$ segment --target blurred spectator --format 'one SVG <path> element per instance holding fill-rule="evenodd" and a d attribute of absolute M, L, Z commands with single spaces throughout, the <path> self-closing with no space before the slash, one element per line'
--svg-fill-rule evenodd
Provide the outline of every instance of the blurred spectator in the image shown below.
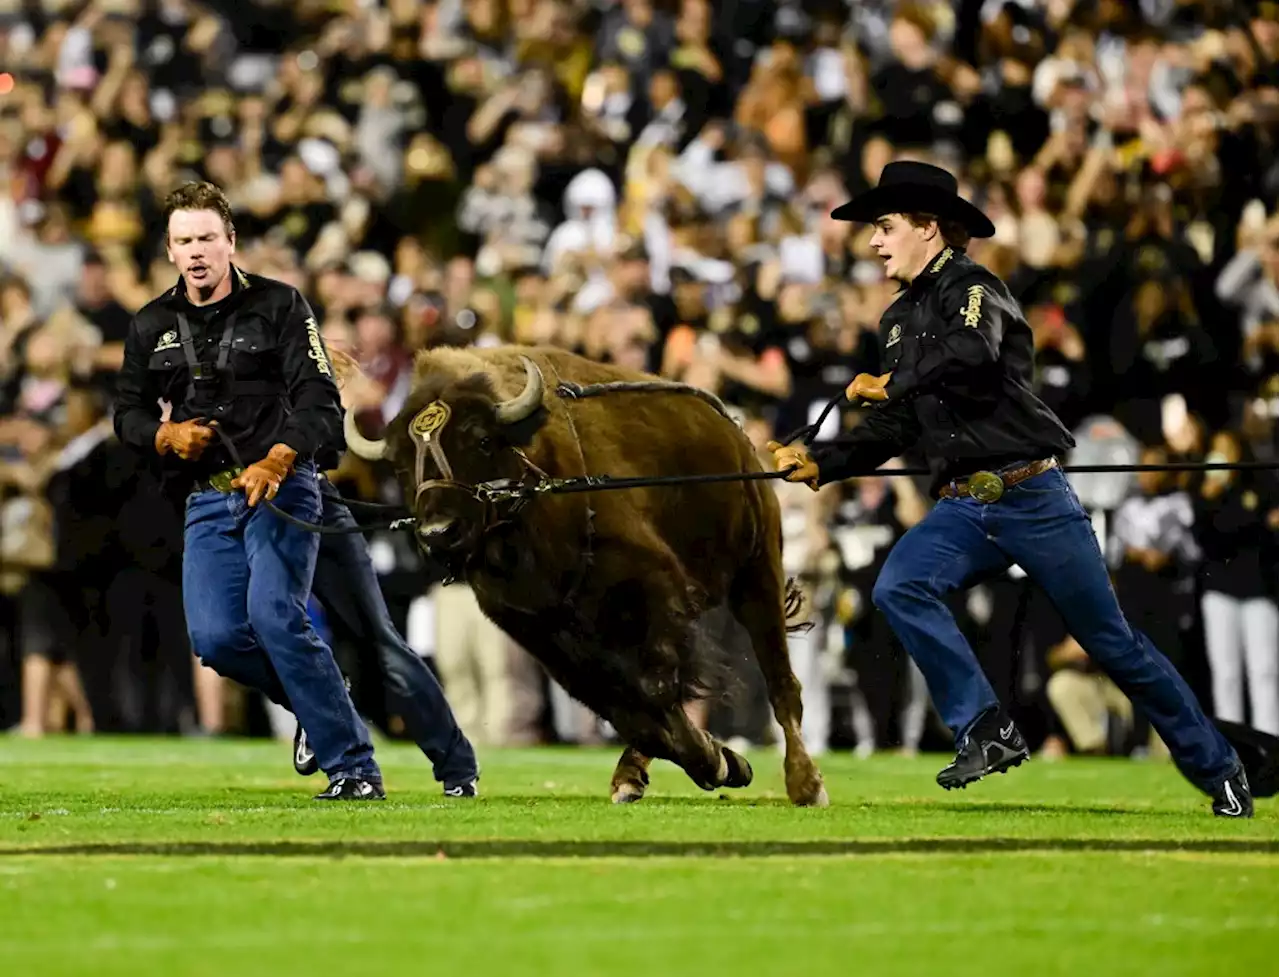
<path fill-rule="evenodd" d="M 1108 555 L 1116 591 L 1128 619 L 1148 636 L 1175 665 L 1183 664 L 1178 614 L 1170 610 L 1183 605 L 1190 589 L 1184 584 L 1199 554 L 1193 534 L 1193 507 L 1188 493 L 1179 489 L 1174 478 L 1161 471 L 1137 473 L 1137 490 L 1123 501 L 1114 515 L 1108 540 Z M 1138 462 L 1143 465 L 1167 464 L 1169 457 L 1162 447 L 1145 448 Z"/>
<path fill-rule="evenodd" d="M 801 735 L 810 754 L 821 755 L 829 749 L 831 708 L 829 686 L 833 672 L 843 663 L 828 661 L 828 629 L 841 629 L 839 621 L 828 621 L 833 603 L 838 561 L 830 551 L 830 542 L 819 509 L 819 497 L 812 494 L 791 492 L 782 482 L 774 482 L 782 509 L 783 567 L 785 575 L 798 583 L 816 627 L 809 631 L 788 635 L 788 649 L 793 668 L 801 688 L 803 715 Z M 766 447 L 775 434 L 767 423 L 753 417 L 744 426 L 763 466 L 771 456 Z"/>
<path fill-rule="evenodd" d="M 1187 670 L 1184 636 L 1195 619 L 1189 610 L 1194 604 L 1193 568 L 1199 555 L 1193 533 L 1193 510 L 1190 495 L 1180 488 L 1180 479 L 1161 471 L 1137 473 L 1135 489 L 1120 505 L 1112 520 L 1106 546 L 1116 594 L 1128 620 L 1145 633 L 1179 670 Z M 1151 737 L 1147 717 L 1129 710 L 1124 713 L 1125 727 L 1130 727 L 1139 746 Z M 1067 716 L 1072 709 L 1063 698 L 1054 699 L 1053 677 L 1046 690 L 1078 750 L 1082 748 Z M 1170 460 L 1164 447 L 1149 447 L 1140 454 L 1139 465 L 1161 465 Z M 1061 697 L 1069 697 L 1080 691 L 1066 673 L 1059 681 Z M 1108 701 L 1115 699 L 1105 680 L 1095 692 Z M 1070 648 L 1061 653 L 1070 658 Z M 1097 671 L 1089 665 L 1090 676 Z"/>
<path fill-rule="evenodd" d="M 1201 569 L 1206 646 L 1212 675 L 1214 712 L 1218 717 L 1237 722 L 1245 721 L 1245 689 L 1248 693 L 1249 721 L 1255 728 L 1277 733 L 1277 657 L 1280 652 L 1276 598 L 1276 580 L 1278 514 L 1274 475 L 1254 479 L 1249 472 L 1211 471 L 1204 473 L 1196 497 L 1196 533 L 1205 558 Z M 1235 433 L 1224 431 L 1214 434 L 1206 460 L 1219 463 L 1248 460 L 1245 447 Z"/>
<path fill-rule="evenodd" d="M 892 547 L 902 535 L 924 517 L 928 504 L 908 478 L 866 477 L 826 488 L 820 495 L 839 562 L 840 590 L 834 613 L 843 633 L 842 654 L 857 678 L 853 720 L 860 753 L 866 754 L 895 742 L 906 754 L 914 754 L 921 745 L 930 700 L 922 676 L 871 601 L 873 585 Z M 903 467 L 898 462 L 885 467 Z"/>
<path fill-rule="evenodd" d="M 514 677 L 507 659 L 513 654 L 509 639 L 481 611 L 469 586 L 461 583 L 436 588 L 434 595 L 435 633 L 435 661 L 460 727 L 472 742 L 484 746 L 502 746 L 510 742 L 513 715 L 520 707 L 515 700 L 521 692 L 514 687 Z"/>
<path fill-rule="evenodd" d="M 1067 636 L 1049 651 L 1048 661 L 1052 671 L 1047 684 L 1047 695 L 1059 717 L 1077 753 L 1099 755 L 1120 752 L 1133 721 L 1133 707 L 1130 701 L 1109 678 L 1094 666 L 1087 654 L 1074 638 Z"/>

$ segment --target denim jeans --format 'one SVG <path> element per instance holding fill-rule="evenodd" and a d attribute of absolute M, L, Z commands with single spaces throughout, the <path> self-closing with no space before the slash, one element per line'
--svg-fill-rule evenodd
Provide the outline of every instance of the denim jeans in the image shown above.
<path fill-rule="evenodd" d="M 1092 524 L 1061 469 L 1052 469 L 1006 490 L 1001 500 L 987 505 L 967 497 L 941 500 L 921 522 L 907 532 L 892 550 L 871 595 L 923 673 L 939 714 L 960 741 L 982 713 L 998 706 L 997 697 L 944 601 L 947 594 L 1016 563 L 1050 596 L 1069 630 L 1089 655 L 1147 715 L 1185 777 L 1201 789 L 1212 794 L 1238 762 L 1234 751 L 1208 717 L 1179 673 L 1142 632 L 1132 627 L 1120 610 Z"/>
<path fill-rule="evenodd" d="M 435 778 L 448 786 L 473 780 L 479 774 L 473 746 L 463 733 L 435 675 L 398 632 L 390 616 L 362 534 L 322 535 L 312 589 L 325 608 L 331 628 L 352 643 L 360 656 L 376 655 L 388 696 L 407 725 L 409 733 L 432 764 Z M 357 524 L 337 489 L 323 477 L 319 480 L 322 508 L 320 522 L 327 527 L 350 527 Z"/>
<path fill-rule="evenodd" d="M 263 692 L 268 698 L 290 709 L 304 726 L 320 767 L 332 779 L 350 776 L 381 782 L 370 735 L 344 688 L 342 676 L 331 651 L 312 628 L 307 611 L 319 541 L 316 535 L 287 523 L 260 505 L 250 510 L 243 491 L 226 493 L 212 490 L 192 493 L 187 499 L 183 565 L 183 601 L 194 654 L 218 673 Z M 288 514 L 313 523 L 320 517 L 320 493 L 314 464 L 303 463 L 283 482 L 273 503 Z"/>

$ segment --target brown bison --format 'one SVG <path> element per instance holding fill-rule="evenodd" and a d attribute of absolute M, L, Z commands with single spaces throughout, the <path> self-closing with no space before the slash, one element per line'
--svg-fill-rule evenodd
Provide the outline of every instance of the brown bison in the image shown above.
<path fill-rule="evenodd" d="M 747 631 L 767 684 L 773 711 L 786 737 L 785 774 L 788 797 L 796 805 L 826 805 L 824 782 L 801 740 L 801 697 L 787 654 L 787 605 L 795 609 L 781 567 L 780 509 L 771 482 L 729 482 L 539 495 L 522 504 L 489 498 L 477 487 L 499 480 L 527 483 L 606 472 L 613 477 L 759 471 L 758 459 L 747 437 L 711 395 L 554 349 L 506 347 L 485 349 L 439 348 L 418 354 L 411 394 L 381 442 L 364 438 L 347 413 L 347 447 L 365 460 L 388 459 L 398 471 L 417 522 L 416 536 L 429 555 L 471 586 L 484 613 L 538 660 L 567 692 L 610 722 L 627 745 L 612 777 L 611 794 L 616 803 L 642 798 L 651 757 L 674 761 L 703 789 L 747 786 L 753 774 L 747 761 L 690 723 L 683 706 L 718 685 L 697 622 L 704 613 L 724 606 Z"/>

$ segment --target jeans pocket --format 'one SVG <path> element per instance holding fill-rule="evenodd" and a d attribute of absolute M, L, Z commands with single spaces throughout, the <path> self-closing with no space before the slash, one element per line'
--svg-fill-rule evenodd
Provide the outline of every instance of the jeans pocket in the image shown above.
<path fill-rule="evenodd" d="M 1031 515 L 1047 518 L 1069 518 L 1090 521 L 1089 514 L 1082 505 L 1064 474 L 1056 469 L 1036 476 L 1006 490 L 1003 501 Z"/>
<path fill-rule="evenodd" d="M 318 524 L 322 511 L 322 498 L 313 465 L 310 469 L 300 466 L 285 479 L 275 500 L 277 506 L 297 518 Z"/>
<path fill-rule="evenodd" d="M 1052 469 L 1026 479 L 1007 489 L 1006 494 L 1028 497 L 1036 496 L 1040 497 L 1063 494 L 1070 491 L 1070 486 L 1062 472 L 1058 469 Z"/>

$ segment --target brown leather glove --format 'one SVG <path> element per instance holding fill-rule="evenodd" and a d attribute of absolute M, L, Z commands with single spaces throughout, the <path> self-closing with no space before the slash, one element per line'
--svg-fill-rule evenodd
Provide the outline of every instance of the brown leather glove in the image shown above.
<path fill-rule="evenodd" d="M 807 449 L 802 445 L 785 446 L 775 441 L 769 441 L 766 446 L 774 455 L 775 471 L 790 471 L 785 480 L 792 482 L 804 482 L 814 491 L 818 490 L 819 467 L 809 454 Z"/>
<path fill-rule="evenodd" d="M 162 423 L 155 436 L 155 446 L 158 453 L 163 456 L 171 451 L 183 460 L 197 460 L 214 435 L 213 428 L 218 424 L 215 420 L 206 426 L 204 418 L 195 418 L 181 423 L 169 422 Z"/>
<path fill-rule="evenodd" d="M 247 497 L 249 507 L 254 507 L 265 497 L 268 501 L 275 497 L 281 484 L 291 471 L 296 454 L 295 450 L 281 443 L 274 446 L 266 457 L 247 468 L 231 482 L 231 488 L 243 488 Z"/>
<path fill-rule="evenodd" d="M 863 373 L 856 376 L 846 389 L 846 399 L 852 402 L 860 398 L 866 401 L 883 401 L 887 399 L 885 387 L 893 374 L 887 373 L 879 376 Z"/>

